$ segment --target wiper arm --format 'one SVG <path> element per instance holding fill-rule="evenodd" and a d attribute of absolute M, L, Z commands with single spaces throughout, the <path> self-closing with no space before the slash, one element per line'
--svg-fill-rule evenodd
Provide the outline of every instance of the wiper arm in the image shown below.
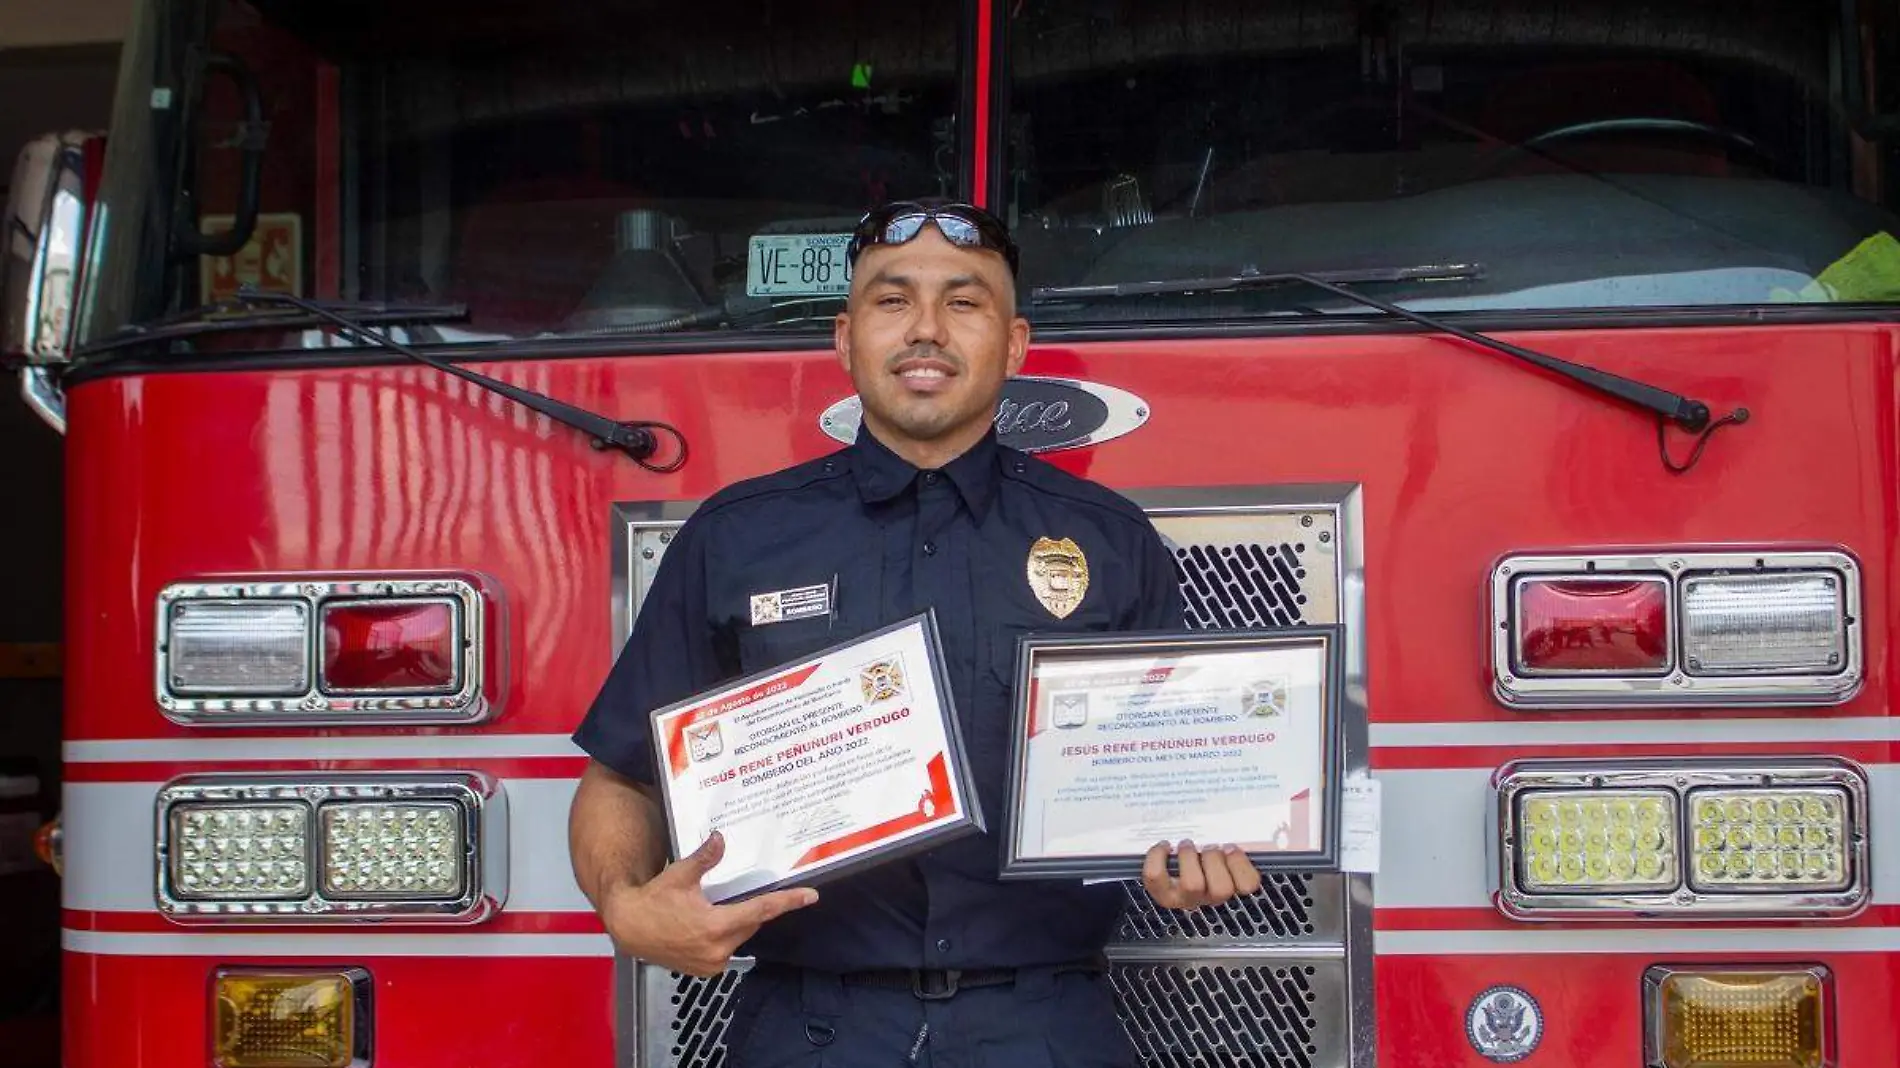
<path fill-rule="evenodd" d="M 595 449 L 617 448 L 647 470 L 663 473 L 678 469 L 685 461 L 688 452 L 685 438 L 677 428 L 659 421 L 617 421 L 481 374 L 425 354 L 317 304 L 289 294 L 261 291 L 245 286 L 238 290 L 239 301 L 248 304 L 286 304 L 330 323 L 346 333 L 506 397 L 556 421 L 591 435 Z M 669 433 L 677 443 L 677 455 L 665 465 L 648 462 L 659 447 L 655 429 Z"/>
<path fill-rule="evenodd" d="M 1245 272 L 1232 275 L 1133 282 L 1042 287 L 1031 290 L 1031 303 L 1050 303 L 1066 299 L 1113 298 L 1147 295 L 1177 295 L 1201 292 L 1224 292 L 1299 279 L 1308 280 L 1320 285 L 1418 281 L 1467 281 L 1483 277 L 1483 266 L 1459 264 L 1321 271 L 1298 274 L 1265 274 Z"/>
<path fill-rule="evenodd" d="M 1245 273 L 1222 278 L 1167 280 L 1087 286 L 1061 286 L 1032 289 L 1030 297 L 1032 305 L 1075 298 L 1178 294 L 1205 291 L 1223 291 L 1295 282 L 1313 286 L 1352 301 L 1516 358 L 1568 378 L 1593 389 L 1648 410 L 1688 432 L 1712 431 L 1709 405 L 1660 388 L 1495 339 L 1345 288 L 1338 282 L 1405 281 L 1475 277 L 1476 267 L 1411 267 L 1358 272 L 1282 273 Z M 1738 409 L 1723 421 L 1738 423 L 1748 419 L 1747 409 Z"/>
<path fill-rule="evenodd" d="M 396 304 L 364 301 L 304 302 L 308 308 L 258 309 L 252 301 L 240 300 L 209 303 L 155 320 L 127 326 L 77 351 L 76 356 L 91 356 L 157 341 L 277 327 L 307 327 L 321 324 L 323 312 L 349 314 L 356 322 L 382 324 L 413 324 L 464 321 L 469 315 L 464 304 Z"/>

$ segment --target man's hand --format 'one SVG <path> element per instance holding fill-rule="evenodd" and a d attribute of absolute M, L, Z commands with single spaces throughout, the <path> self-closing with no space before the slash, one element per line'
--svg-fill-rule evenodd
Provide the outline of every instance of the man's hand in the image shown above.
<path fill-rule="evenodd" d="M 619 951 L 653 964 L 693 976 L 708 977 L 721 973 L 739 947 L 765 923 L 795 909 L 809 906 L 818 900 L 817 891 L 807 888 L 782 890 L 730 905 L 713 905 L 701 888 L 702 877 L 718 864 L 724 849 L 723 837 L 716 831 L 697 851 L 668 866 L 642 886 L 622 885 L 609 892 L 601 910 L 603 923 Z"/>
<path fill-rule="evenodd" d="M 1159 907 L 1173 909 L 1193 909 L 1223 903 L 1235 897 L 1251 894 L 1259 890 L 1262 884 L 1261 875 L 1244 851 L 1233 845 L 1196 848 L 1192 842 L 1183 840 L 1177 850 L 1179 874 L 1171 877 L 1166 869 L 1171 846 L 1166 842 L 1158 843 L 1147 853 L 1143 873 L 1143 886 Z"/>

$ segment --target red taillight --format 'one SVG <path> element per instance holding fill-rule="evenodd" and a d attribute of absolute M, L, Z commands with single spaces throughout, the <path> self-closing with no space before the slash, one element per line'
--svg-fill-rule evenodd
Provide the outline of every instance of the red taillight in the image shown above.
<path fill-rule="evenodd" d="M 454 605 L 446 601 L 386 602 L 348 602 L 325 605 L 322 610 L 323 633 L 322 690 L 332 693 L 364 691 L 432 693 L 453 691 L 459 683 L 460 633 Z"/>
<path fill-rule="evenodd" d="M 1526 580 L 1519 586 L 1517 606 L 1517 658 L 1520 670 L 1528 672 L 1574 672 L 1661 673 L 1669 667 L 1668 584 L 1661 578 L 1606 577 Z"/>

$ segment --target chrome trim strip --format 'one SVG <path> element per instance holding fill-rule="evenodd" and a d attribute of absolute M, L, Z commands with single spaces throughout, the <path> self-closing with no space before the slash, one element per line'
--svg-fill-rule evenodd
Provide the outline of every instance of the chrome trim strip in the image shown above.
<path fill-rule="evenodd" d="M 175 922 L 227 924 L 353 922 L 366 918 L 399 922 L 474 923 L 498 912 L 506 900 L 508 881 L 508 805 L 501 781 L 479 772 L 448 772 L 416 774 L 365 773 L 333 775 L 213 773 L 182 776 L 167 783 L 157 792 L 154 807 L 154 895 L 159 911 Z M 324 894 L 321 810 L 326 803 L 353 801 L 446 801 L 460 811 L 465 852 L 462 862 L 463 893 L 452 899 L 335 899 Z M 308 807 L 307 858 L 310 892 L 294 900 L 211 901 L 182 899 L 172 888 L 170 814 L 175 805 L 188 802 L 291 803 Z"/>
<path fill-rule="evenodd" d="M 20 369 L 20 390 L 22 398 L 27 405 L 37 416 L 57 433 L 63 436 L 67 431 L 66 408 L 66 398 L 54 378 L 50 368 L 43 366 L 31 366 Z"/>
<path fill-rule="evenodd" d="M 1494 774 L 1486 806 L 1493 901 L 1504 915 L 1519 920 L 1627 919 L 1631 915 L 1714 920 L 1750 918 L 1849 918 L 1863 911 L 1872 900 L 1870 870 L 1870 787 L 1867 772 L 1854 762 L 1834 757 L 1773 757 L 1765 758 L 1658 758 L 1623 760 L 1533 759 L 1506 764 Z M 1531 789 L 1611 790 L 1639 788 L 1663 789 L 1675 794 L 1677 807 L 1677 880 L 1671 889 L 1645 893 L 1602 892 L 1582 894 L 1536 893 L 1523 889 L 1517 879 L 1516 846 L 1512 815 L 1518 794 Z M 1691 836 L 1690 791 L 1705 787 L 1795 788 L 1820 785 L 1837 786 L 1847 793 L 1846 821 L 1850 839 L 1842 844 L 1850 879 L 1847 888 L 1836 892 L 1697 892 L 1690 886 Z"/>
<path fill-rule="evenodd" d="M 1856 696 L 1864 683 L 1861 576 L 1856 560 L 1844 551 L 1676 552 L 1656 550 L 1641 554 L 1515 555 L 1501 559 L 1490 574 L 1492 694 L 1502 705 L 1516 709 L 1618 709 L 1648 707 L 1765 706 L 1803 707 L 1840 705 Z M 1692 578 L 1711 575 L 1783 574 L 1825 572 L 1842 583 L 1846 662 L 1835 672 L 1746 675 L 1700 674 L 1686 666 L 1680 643 L 1683 587 Z M 1532 675 L 1518 670 L 1514 659 L 1517 587 L 1527 578 L 1598 575 L 1656 578 L 1669 583 L 1667 607 L 1671 670 L 1663 674 Z"/>
<path fill-rule="evenodd" d="M 1111 963 L 1120 964 L 1150 963 L 1177 964 L 1189 957 L 1195 960 L 1235 963 L 1272 963 L 1310 961 L 1338 962 L 1347 959 L 1347 947 L 1342 944 L 1298 944 L 1247 946 L 1198 945 L 1188 948 L 1178 945 L 1147 943 L 1120 943 L 1110 945 L 1104 953 Z"/>
<path fill-rule="evenodd" d="M 159 592 L 155 617 L 155 701 L 166 718 L 180 724 L 205 727 L 474 724 L 491 719 L 498 712 L 487 691 L 490 597 L 472 581 L 460 578 L 349 579 L 309 577 L 214 583 L 173 583 Z M 173 607 L 182 603 L 212 600 L 291 600 L 305 606 L 307 685 L 301 693 L 266 697 L 221 696 L 207 697 L 179 693 L 171 684 L 168 641 Z M 321 680 L 321 611 L 330 604 L 381 602 L 448 602 L 454 606 L 461 647 L 455 690 L 443 694 L 412 691 L 326 691 Z"/>

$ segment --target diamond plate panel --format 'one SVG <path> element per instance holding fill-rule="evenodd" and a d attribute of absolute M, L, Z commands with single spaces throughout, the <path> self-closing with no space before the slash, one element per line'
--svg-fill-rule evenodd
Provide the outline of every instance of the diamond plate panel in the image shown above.
<path fill-rule="evenodd" d="M 1212 908 L 1187 911 L 1158 908 L 1137 881 L 1121 883 L 1129 902 L 1115 936 L 1118 943 L 1190 942 L 1198 944 L 1238 946 L 1306 942 L 1337 944 L 1344 922 L 1342 884 L 1337 877 L 1269 873 L 1258 893 Z"/>
<path fill-rule="evenodd" d="M 1123 1023 L 1143 1065 L 1164 1068 L 1316 1068 L 1343 1061 L 1347 1014 L 1343 964 L 1335 961 L 1277 964 L 1183 961 L 1117 965 L 1111 974 Z"/>
<path fill-rule="evenodd" d="M 747 970 L 742 964 L 708 980 L 642 965 L 640 979 L 644 993 L 638 1066 L 642 1068 L 719 1068 L 725 1064 L 725 1034 L 730 1020 L 733 995 Z"/>

